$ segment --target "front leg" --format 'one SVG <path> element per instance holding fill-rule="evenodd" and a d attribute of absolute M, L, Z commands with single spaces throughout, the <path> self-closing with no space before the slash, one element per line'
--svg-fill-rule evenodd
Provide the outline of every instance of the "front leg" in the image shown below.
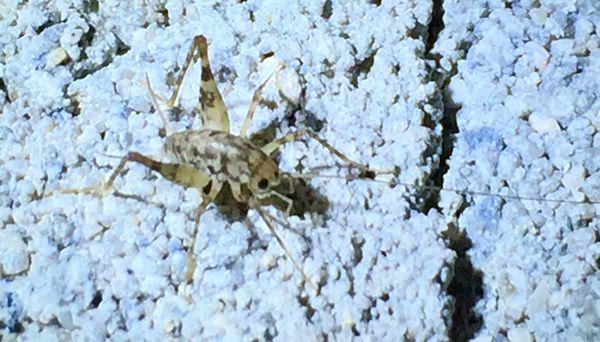
<path fill-rule="evenodd" d="M 232 194 L 235 200 L 241 203 L 248 203 L 250 207 L 261 206 L 257 198 L 253 198 L 249 199 L 242 193 L 241 188 L 241 184 L 236 182 L 237 183 L 229 183 L 231 188 Z M 275 196 L 279 198 L 286 203 L 286 210 L 284 214 L 285 220 L 289 217 L 291 210 L 293 206 L 293 200 L 286 196 L 274 190 L 270 190 L 261 196 L 261 198 L 266 198 L 271 196 Z M 290 188 L 293 190 L 291 183 L 290 184 Z"/>
<path fill-rule="evenodd" d="M 296 260 L 282 238 L 280 236 L 275 229 L 272 218 L 266 211 L 263 211 L 258 203 L 256 203 L 251 205 L 252 208 L 257 211 L 257 212 L 264 222 L 276 240 L 279 245 L 290 260 L 294 266 L 302 276 L 305 282 L 309 284 L 313 289 L 318 290 L 318 287 L 304 271 L 300 264 Z"/>

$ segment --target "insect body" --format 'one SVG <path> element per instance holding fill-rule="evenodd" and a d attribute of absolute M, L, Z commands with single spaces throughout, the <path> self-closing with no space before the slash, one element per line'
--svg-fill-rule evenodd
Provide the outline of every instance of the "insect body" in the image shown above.
<path fill-rule="evenodd" d="M 172 162 L 160 162 L 136 152 L 129 152 L 120 163 L 104 186 L 105 190 L 109 189 L 128 162 L 137 162 L 159 173 L 165 178 L 184 187 L 197 189 L 202 198 L 195 215 L 195 227 L 188 253 L 185 279 L 185 283 L 191 283 L 196 265 L 194 254 L 195 239 L 198 233 L 200 218 L 209 204 L 213 202 L 226 183 L 230 187 L 233 199 L 247 205 L 258 212 L 284 251 L 307 282 L 311 282 L 293 257 L 275 230 L 270 216 L 260 208 L 260 200 L 270 197 L 277 197 L 287 204 L 285 215 L 289 215 L 293 203 L 291 199 L 275 190 L 278 185 L 287 179 L 292 186 L 290 175 L 280 171 L 272 156 L 283 144 L 306 137 L 313 138 L 325 148 L 349 165 L 365 171 L 376 172 L 361 164 L 352 161 L 339 151 L 308 129 L 301 129 L 259 147 L 253 144 L 247 137 L 248 128 L 259 101 L 261 92 L 271 77 L 281 69 L 280 65 L 255 92 L 247 115 L 239 135 L 231 134 L 229 128 L 229 116 L 209 66 L 206 39 L 202 36 L 197 36 L 194 40 L 176 84 L 172 96 L 166 101 L 167 107 L 172 108 L 176 101 L 178 92 L 186 72 L 193 60 L 201 59 L 202 69 L 200 89 L 200 105 L 197 111 L 202 120 L 203 130 L 189 130 L 169 134 L 167 117 L 161 111 L 157 97 L 148 81 L 148 86 L 153 103 L 163 120 L 164 129 L 167 135 L 164 144 L 164 150 Z"/>
<path fill-rule="evenodd" d="M 241 186 L 247 186 L 254 196 L 259 197 L 269 193 L 270 187 L 280 184 L 280 174 L 278 166 L 267 154 L 247 140 L 225 132 L 210 130 L 186 131 L 173 134 L 166 139 L 165 150 L 180 162 L 190 165 L 197 170 L 208 175 L 211 180 L 203 186 L 202 190 L 205 194 L 220 190 L 220 186 L 226 181 L 231 188 L 234 198 L 242 203 L 248 200 L 242 196 Z"/>
<path fill-rule="evenodd" d="M 276 196 L 287 204 L 285 215 L 289 215 L 292 205 L 292 200 L 277 190 L 278 185 L 287 181 L 291 184 L 291 175 L 280 170 L 278 164 L 273 158 L 273 154 L 284 144 L 306 137 L 313 139 L 347 164 L 369 174 L 395 173 L 397 170 L 374 170 L 365 165 L 354 162 L 310 130 L 302 129 L 287 134 L 262 146 L 255 145 L 248 139 L 248 128 L 260 99 L 261 92 L 271 77 L 279 71 L 281 67 L 276 68 L 268 79 L 261 84 L 255 92 L 246 117 L 238 135 L 231 134 L 228 113 L 211 71 L 208 59 L 206 38 L 198 36 L 194 40 L 178 78 L 172 95 L 166 102 L 167 108 L 172 108 L 175 104 L 179 90 L 185 75 L 192 61 L 201 60 L 202 70 L 200 86 L 199 105 L 194 113 L 199 115 L 203 124 L 203 130 L 188 130 L 169 134 L 167 117 L 161 112 L 157 97 L 148 81 L 148 86 L 154 106 L 161 116 L 166 136 L 164 147 L 165 154 L 170 158 L 169 162 L 158 161 L 137 152 L 129 152 L 121 161 L 103 188 L 109 189 L 128 162 L 140 163 L 157 172 L 170 181 L 185 187 L 197 189 L 202 199 L 196 210 L 195 217 L 195 226 L 189 246 L 184 280 L 187 285 L 193 281 L 196 262 L 194 255 L 194 247 L 200 224 L 200 218 L 209 204 L 213 203 L 226 184 L 230 188 L 232 196 L 236 201 L 247 204 L 249 208 L 256 210 L 265 222 L 281 247 L 297 269 L 308 283 L 312 283 L 295 260 L 274 228 L 271 216 L 261 209 L 261 200 Z M 433 187 L 431 189 L 526 200 L 541 200 L 516 196 L 506 196 L 462 190 L 444 189 Z M 396 182 L 408 186 L 413 185 Z"/>

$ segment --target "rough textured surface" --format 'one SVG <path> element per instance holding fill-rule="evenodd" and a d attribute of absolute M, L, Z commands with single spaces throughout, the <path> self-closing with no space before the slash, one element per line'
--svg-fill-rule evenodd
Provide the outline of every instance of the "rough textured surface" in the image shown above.
<path fill-rule="evenodd" d="M 0 217 L 2 240 L 0 294 L 0 328 L 4 335 L 38 339 L 70 337 L 76 339 L 156 339 L 168 336 L 245 339 L 346 339 L 356 336 L 377 339 L 445 339 L 451 311 L 450 298 L 445 292 L 454 255 L 440 236 L 446 225 L 440 213 L 422 214 L 413 209 L 419 201 L 412 191 L 366 180 L 318 179 L 309 184 L 331 203 L 327 211 L 289 218 L 290 229 L 277 228 L 308 275 L 321 286 L 319 296 L 305 284 L 254 211 L 232 224 L 213 207 L 202 218 L 197 254 L 199 264 L 191 304 L 174 291 L 183 278 L 186 245 L 193 227 L 193 212 L 199 201 L 197 193 L 176 186 L 140 166 L 132 164 L 114 185 L 120 192 L 137 196 L 147 202 L 113 196 L 50 194 L 53 189 L 81 188 L 99 183 L 119 161 L 104 155 L 122 155 L 130 150 L 160 157 L 162 141 L 158 133 L 161 122 L 142 83 L 146 72 L 158 93 L 165 96 L 195 34 L 207 36 L 212 67 L 230 110 L 233 132 L 239 131 L 253 91 L 271 69 L 260 59 L 271 52 L 286 64 L 291 95 L 296 77 L 303 91 L 296 99 L 282 99 L 272 85 L 265 92 L 266 105 L 260 107 L 251 129 L 255 132 L 274 122 L 278 136 L 303 126 L 320 129 L 319 134 L 353 158 L 378 167 L 400 166 L 404 182 L 423 182 L 436 166 L 440 111 L 435 108 L 436 91 L 422 56 L 431 3 L 418 3 L 309 1 L 299 6 L 280 1 L 208 2 L 194 7 L 179 1 L 146 3 L 114 1 L 36 1 L 25 4 L 4 2 L 0 24 L 1 61 L 0 172 Z M 334 159 L 313 141 L 294 143 L 283 149 L 279 162 L 287 170 L 333 163 Z M 194 68 L 184 84 L 179 107 L 189 113 L 197 103 L 198 68 Z M 184 115 L 177 126 L 179 130 L 200 124 Z"/>
<path fill-rule="evenodd" d="M 399 166 L 401 183 L 430 184 L 450 152 L 444 187 L 559 200 L 600 200 L 600 85 L 599 10 L 592 0 L 444 2 L 443 30 L 438 38 L 431 27 L 432 3 L 419 1 L 303 1 L 301 5 L 280 1 L 203 2 L 200 6 L 181 1 L 83 1 L 3 1 L 0 7 L 0 332 L 6 338 L 100 340 L 190 338 L 289 340 L 305 339 L 440 340 L 596 340 L 600 332 L 598 206 L 467 195 L 442 190 L 440 198 L 415 189 L 370 181 L 320 178 L 307 182 L 330 206 L 290 217 L 286 227 L 276 226 L 293 254 L 320 289 L 319 295 L 303 281 L 257 214 L 251 211 L 233 220 L 213 206 L 203 215 L 197 251 L 198 267 L 190 303 L 175 291 L 182 281 L 198 194 L 174 185 L 139 165 L 131 165 L 115 184 L 117 191 L 137 197 L 52 194 L 52 190 L 92 186 L 107 178 L 119 160 L 106 156 L 135 151 L 160 158 L 163 139 L 158 135 L 162 124 L 143 85 L 146 73 L 159 95 L 168 95 L 194 35 L 206 35 L 213 70 L 230 111 L 233 133 L 240 129 L 253 91 L 273 68 L 271 53 L 288 66 L 279 78 L 285 97 L 271 83 L 250 127 L 253 133 L 273 126 L 277 135 L 308 126 L 352 158 L 377 167 Z M 336 159 L 312 140 L 286 145 L 278 159 L 282 168 L 292 171 L 333 164 Z M 177 109 L 171 113 L 178 130 L 200 127 L 199 120 L 179 113 L 192 111 L 197 103 L 199 69 L 196 65 L 185 80 Z M 458 131 L 451 146 L 451 124 L 454 106 Z M 282 213 L 271 207 L 268 212 L 282 219 Z M 342 173 L 336 167 L 324 173 Z"/>
<path fill-rule="evenodd" d="M 457 115 L 458 133 L 444 187 L 562 200 L 600 200 L 600 55 L 598 28 L 600 13 L 598 5 L 588 1 L 490 2 L 483 6 L 476 2 L 463 2 L 444 4 L 446 29 L 437 42 L 436 49 L 442 56 L 442 64 L 448 70 L 455 68 L 449 87 L 453 102 L 461 107 Z M 483 274 L 483 296 L 474 308 L 484 324 L 475 335 L 481 341 L 508 339 L 512 341 L 571 340 L 597 340 L 600 334 L 600 280 L 598 272 L 600 254 L 598 205 L 589 205 L 478 197 L 457 213 L 461 196 L 446 193 L 441 205 L 447 213 L 459 215 L 458 224 L 472 242 L 472 248 L 468 251 L 473 267 Z"/>

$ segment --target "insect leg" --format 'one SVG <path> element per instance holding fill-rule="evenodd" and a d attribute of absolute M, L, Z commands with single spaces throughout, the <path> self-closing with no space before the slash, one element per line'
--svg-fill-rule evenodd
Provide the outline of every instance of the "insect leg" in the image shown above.
<path fill-rule="evenodd" d="M 182 69 L 179 73 L 178 77 L 175 84 L 175 88 L 169 99 L 165 102 L 168 109 L 173 108 L 175 104 L 184 78 L 191 64 L 192 60 L 197 61 L 197 56 L 196 52 L 198 49 L 198 47 L 194 40 L 188 52 Z M 164 136 L 168 135 L 168 120 L 166 116 L 162 111 L 158 103 L 158 99 L 165 101 L 155 93 L 152 87 L 147 74 L 146 75 L 146 81 L 147 85 L 153 105 L 159 113 L 163 122 Z"/>
<path fill-rule="evenodd" d="M 269 195 L 278 197 L 286 203 L 286 210 L 284 214 L 284 218 L 287 220 L 288 216 L 289 217 L 291 210 L 293 206 L 293 200 L 284 195 L 283 195 L 276 191 L 271 191 L 270 190 Z"/>
<path fill-rule="evenodd" d="M 165 163 L 154 160 L 137 152 L 130 152 L 125 156 L 123 157 L 120 163 L 110 177 L 108 181 L 104 185 L 104 191 L 110 188 L 118 176 L 123 170 L 127 162 L 131 161 L 139 163 L 161 174 L 163 177 L 172 182 L 188 188 L 192 187 L 201 190 L 208 189 L 209 190 L 213 187 L 212 182 L 209 176 L 196 169 L 191 166 L 183 164 Z"/>
<path fill-rule="evenodd" d="M 350 159 L 340 151 L 334 147 L 309 129 L 303 128 L 297 131 L 289 133 L 284 136 L 269 143 L 263 146 L 261 150 L 268 155 L 270 155 L 286 143 L 292 142 L 300 139 L 305 136 L 309 136 L 323 146 L 331 153 L 349 165 L 357 168 L 363 171 L 369 172 L 373 172 L 377 174 L 390 174 L 396 173 L 396 169 L 375 169 L 371 168 L 367 165 L 354 161 Z"/>
<path fill-rule="evenodd" d="M 195 245 L 199 229 L 200 219 L 206 210 L 206 207 L 213 201 L 207 198 L 203 198 L 196 210 L 195 219 L 195 225 L 194 230 L 192 236 L 192 241 L 189 247 L 187 256 L 186 261 L 186 267 L 185 272 L 184 281 L 185 285 L 193 283 L 193 278 L 197 263 L 194 256 Z"/>
<path fill-rule="evenodd" d="M 168 108 L 172 108 L 175 104 L 184 78 L 191 64 L 192 60 L 197 61 L 197 56 L 196 52 L 198 49 L 198 45 L 196 42 L 199 36 L 194 39 L 188 52 L 183 66 L 178 76 L 177 80 L 175 84 L 175 88 L 172 94 L 166 103 L 167 103 Z"/>
<path fill-rule="evenodd" d="M 211 203 L 213 203 L 215 198 L 222 188 L 222 184 L 211 181 L 201 189 L 202 193 L 202 200 L 196 210 L 195 217 L 194 230 L 192 234 L 192 240 L 188 250 L 186 261 L 184 280 L 183 286 L 187 289 L 187 285 L 193 284 L 195 270 L 197 266 L 195 255 L 195 246 L 200 226 L 200 220 L 205 211 L 207 206 Z M 190 295 L 186 290 L 183 294 L 189 299 Z"/>
<path fill-rule="evenodd" d="M 239 182 L 238 183 L 229 184 L 232 191 L 232 196 L 238 201 L 243 202 L 247 202 L 252 209 L 256 210 L 264 221 L 271 232 L 275 237 L 278 243 L 292 262 L 297 270 L 301 273 L 306 282 L 310 283 L 315 289 L 317 288 L 311 281 L 297 262 L 285 244 L 283 240 L 276 231 L 272 222 L 270 215 L 261 209 L 259 202 L 255 199 L 246 200 L 243 196 Z M 292 200 L 274 191 L 273 190 L 270 194 L 278 196 L 285 201 L 288 205 L 286 212 L 286 220 L 289 215 L 292 205 Z"/>
<path fill-rule="evenodd" d="M 244 121 L 241 129 L 239 135 L 241 137 L 246 138 L 249 127 L 256 109 L 259 103 L 261 96 L 262 91 L 274 75 L 284 68 L 284 65 L 280 63 L 272 72 L 266 80 L 261 84 L 259 86 L 255 91 L 246 117 Z"/>
<path fill-rule="evenodd" d="M 166 115 L 162 112 L 158 103 L 158 96 L 154 91 L 150 82 L 147 73 L 146 76 L 146 80 L 147 86 L 153 106 L 155 107 L 159 114 L 163 122 L 163 128 L 164 132 L 161 133 L 165 136 L 169 135 L 168 124 L 168 119 Z"/>
<path fill-rule="evenodd" d="M 201 77 L 199 97 L 200 108 L 199 112 L 205 129 L 211 129 L 229 132 L 229 119 L 226 107 L 217 86 L 209 64 L 206 38 L 201 35 L 195 37 L 189 50 L 182 68 L 176 81 L 175 88 L 172 94 L 166 102 L 166 104 L 169 109 L 174 107 L 184 78 L 192 62 L 201 59 Z M 151 90 L 151 94 L 154 103 L 157 97 Z"/>
<path fill-rule="evenodd" d="M 285 219 L 287 219 L 290 213 L 293 206 L 293 200 L 285 196 L 274 190 L 271 190 L 265 195 L 270 196 L 275 196 L 279 198 L 285 202 L 287 206 L 284 214 Z M 239 202 L 245 203 L 249 201 L 243 196 L 241 189 L 241 185 L 238 183 L 230 183 L 230 188 L 232 192 L 232 196 Z M 290 181 L 290 187 L 293 193 L 293 187 Z"/>
<path fill-rule="evenodd" d="M 259 205 L 255 205 L 251 207 L 256 210 L 259 214 L 269 229 L 284 252 L 292 262 L 294 266 L 300 273 L 305 281 L 311 285 L 314 289 L 318 289 L 317 285 L 313 283 L 309 277 L 306 274 L 298 262 L 294 258 L 284 242 L 275 229 L 270 216 L 266 212 L 261 209 Z"/>
<path fill-rule="evenodd" d="M 200 35 L 195 37 L 193 44 L 199 51 L 201 62 L 201 78 L 199 99 L 200 105 L 200 112 L 204 130 L 207 129 L 229 132 L 229 119 L 226 107 L 216 84 L 210 65 L 208 57 L 208 51 L 206 38 Z"/>

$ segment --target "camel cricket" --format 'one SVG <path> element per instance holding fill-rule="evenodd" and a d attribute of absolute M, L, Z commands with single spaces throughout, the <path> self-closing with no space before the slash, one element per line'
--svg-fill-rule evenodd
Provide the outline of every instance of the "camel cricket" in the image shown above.
<path fill-rule="evenodd" d="M 261 208 L 263 200 L 276 197 L 286 203 L 285 218 L 289 216 L 293 203 L 292 199 L 279 192 L 276 187 L 286 181 L 292 187 L 292 177 L 309 178 L 319 175 L 286 173 L 281 171 L 273 156 L 284 144 L 309 136 L 350 167 L 369 175 L 393 174 L 397 176 L 398 169 L 377 170 L 353 161 L 309 129 L 303 128 L 285 135 L 262 146 L 257 146 L 249 140 L 248 131 L 252 118 L 261 98 L 261 93 L 271 78 L 284 67 L 281 63 L 255 91 L 239 135 L 231 134 L 228 112 L 217 86 L 209 62 L 206 38 L 202 36 L 196 36 L 187 55 L 182 69 L 179 74 L 172 94 L 165 104 L 169 110 L 174 107 L 184 77 L 192 62 L 201 61 L 201 73 L 199 106 L 193 114 L 199 114 L 203 126 L 202 130 L 188 130 L 169 134 L 167 116 L 162 112 L 158 103 L 159 97 L 154 93 L 147 76 L 146 80 L 152 103 L 163 120 L 163 130 L 166 136 L 163 148 L 172 162 L 168 163 L 157 161 L 136 152 L 130 152 L 122 158 L 120 163 L 99 192 L 103 193 L 110 189 L 116 178 L 121 173 L 128 162 L 139 163 L 159 173 L 168 180 L 184 187 L 197 189 L 202 199 L 195 212 L 195 223 L 191 243 L 188 250 L 184 280 L 184 286 L 193 283 L 196 264 L 194 249 L 201 218 L 208 205 L 214 202 L 226 183 L 229 187 L 233 197 L 237 202 L 247 204 L 248 208 L 255 210 L 262 218 L 280 246 L 307 283 L 317 288 L 294 258 L 282 239 L 275 230 L 273 223 L 276 219 Z M 598 203 L 589 200 L 581 201 L 557 200 L 509 195 L 505 195 L 424 185 L 419 188 L 509 199 L 572 203 L 577 204 Z M 97 187 L 77 190 L 62 190 L 63 193 L 91 192 L 98 194 Z M 411 187 L 416 185 L 401 183 L 394 180 L 395 184 Z M 351 179 L 358 176 L 345 177 Z"/>
<path fill-rule="evenodd" d="M 195 213 L 195 226 L 188 251 L 184 281 L 186 286 L 192 283 L 196 266 L 194 249 L 200 223 L 200 219 L 209 204 L 214 202 L 226 182 L 229 186 L 233 197 L 238 202 L 247 204 L 249 208 L 257 211 L 279 244 L 306 282 L 312 283 L 275 230 L 272 221 L 273 217 L 261 209 L 260 200 L 275 196 L 284 201 L 287 206 L 285 217 L 289 216 L 293 203 L 291 199 L 276 191 L 275 187 L 287 180 L 291 187 L 293 174 L 283 173 L 272 156 L 283 144 L 295 141 L 307 136 L 315 140 L 349 166 L 371 174 L 388 173 L 393 171 L 373 170 L 365 165 L 352 161 L 343 154 L 313 132 L 305 128 L 287 134 L 280 138 L 259 147 L 253 144 L 248 138 L 248 129 L 261 97 L 261 92 L 272 77 L 284 67 L 280 64 L 255 91 L 246 117 L 239 134 L 235 135 L 230 132 L 229 116 L 222 97 L 217 87 L 208 59 L 207 42 L 204 36 L 196 36 L 188 53 L 182 69 L 179 74 L 172 95 L 166 102 L 166 106 L 170 109 L 174 107 L 183 79 L 192 62 L 201 61 L 201 75 L 199 101 L 200 106 L 196 111 L 200 116 L 203 126 L 202 130 L 188 130 L 169 134 L 167 117 L 161 110 L 158 104 L 159 97 L 155 94 L 146 75 L 146 81 L 153 105 L 161 116 L 166 137 L 163 148 L 172 163 L 166 163 L 154 160 L 137 152 L 129 152 L 122 160 L 103 187 L 102 192 L 109 190 L 116 178 L 123 170 L 127 162 L 137 162 L 159 173 L 168 180 L 184 187 L 197 189 L 202 199 Z M 65 191 L 68 192 L 89 192 L 89 190 Z"/>

